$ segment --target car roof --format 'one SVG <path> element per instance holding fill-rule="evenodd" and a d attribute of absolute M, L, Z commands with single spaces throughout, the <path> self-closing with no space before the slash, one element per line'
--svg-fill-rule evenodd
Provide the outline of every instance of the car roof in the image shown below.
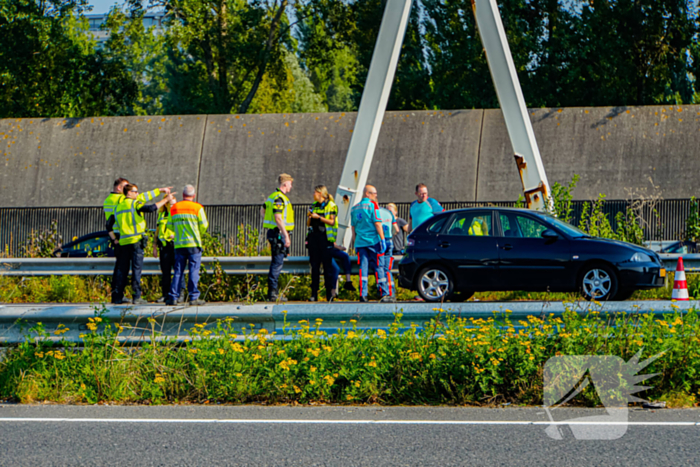
<path fill-rule="evenodd" d="M 453 209 L 445 212 L 444 213 L 462 212 L 463 211 L 491 210 L 496 209 L 501 211 L 520 212 L 524 212 L 532 214 L 538 214 L 542 215 L 546 214 L 541 212 L 532 210 L 525 208 L 506 207 L 496 206 L 483 206 L 481 207 L 474 207 Z"/>

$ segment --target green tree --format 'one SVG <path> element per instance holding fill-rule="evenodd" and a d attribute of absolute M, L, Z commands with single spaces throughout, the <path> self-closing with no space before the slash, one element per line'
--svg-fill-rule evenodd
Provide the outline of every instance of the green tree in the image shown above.
<path fill-rule="evenodd" d="M 0 3 L 0 117 L 80 117 L 121 114 L 135 96 L 136 86 L 121 62 L 109 60 L 101 51 L 95 49 L 95 43 L 85 34 L 87 25 L 85 20 L 77 17 L 87 8 L 87 0 L 48 0 L 39 2 L 32 0 L 6 0 Z"/>
<path fill-rule="evenodd" d="M 145 28 L 143 21 L 144 10 L 137 11 L 132 15 L 127 15 L 121 8 L 115 7 L 110 12 L 103 27 L 110 32 L 110 36 L 104 44 L 103 49 L 105 56 L 111 60 L 123 64 L 130 74 L 138 89 L 135 99 L 130 103 L 128 113 L 134 115 L 157 115 L 162 114 L 164 110 L 163 99 L 168 90 L 166 75 L 166 68 L 168 61 L 168 55 L 166 51 L 165 37 L 161 34 L 155 34 L 155 27 Z"/>

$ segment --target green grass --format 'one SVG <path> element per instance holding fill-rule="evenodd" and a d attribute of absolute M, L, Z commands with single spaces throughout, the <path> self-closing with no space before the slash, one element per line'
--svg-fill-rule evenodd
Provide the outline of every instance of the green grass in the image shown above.
<path fill-rule="evenodd" d="M 352 320 L 332 336 L 320 331 L 320 322 L 302 321 L 284 329 L 286 340 L 274 339 L 264 331 L 236 333 L 233 329 L 233 318 L 197 326 L 184 345 L 153 340 L 138 347 L 121 346 L 115 338 L 124 331 L 119 324 L 106 322 L 96 315 L 89 324 L 81 348 L 67 342 L 51 345 L 41 324 L 28 331 L 36 340 L 8 348 L 0 364 L 0 398 L 23 402 L 94 403 L 104 401 L 123 403 L 341 403 L 489 405 L 504 402 L 531 405 L 542 404 L 542 374 L 545 361 L 555 355 L 616 355 L 627 361 L 640 350 L 644 357 L 666 352 L 643 372 L 660 374 L 647 382 L 651 388 L 642 397 L 667 400 L 680 405 L 693 405 L 700 388 L 700 321 L 695 311 L 658 319 L 651 315 L 609 315 L 593 312 L 584 317 L 568 311 L 561 319 L 551 316 L 543 320 L 534 317 L 512 323 L 506 314 L 487 319 L 447 319 L 440 315 L 422 329 L 401 322 L 401 315 L 388 330 L 360 331 Z M 592 389 L 577 395 L 577 404 L 594 406 L 600 403 Z"/>

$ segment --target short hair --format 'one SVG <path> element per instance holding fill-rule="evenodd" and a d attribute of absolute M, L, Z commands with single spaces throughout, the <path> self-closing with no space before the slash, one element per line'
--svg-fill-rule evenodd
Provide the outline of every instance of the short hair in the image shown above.
<path fill-rule="evenodd" d="M 183 196 L 193 197 L 196 193 L 195 187 L 193 185 L 189 184 L 185 186 L 183 190 Z"/>
<path fill-rule="evenodd" d="M 418 192 L 420 188 L 425 187 L 427 190 L 427 185 L 424 184 L 424 183 L 420 183 L 416 185 L 416 190 L 414 191 Z"/>
<path fill-rule="evenodd" d="M 121 184 L 125 182 L 128 183 L 129 183 L 127 179 L 123 178 L 119 178 L 115 180 L 114 183 L 113 187 L 116 188 Z"/>
<path fill-rule="evenodd" d="M 135 184 L 132 184 L 128 183 L 124 186 L 123 191 L 123 195 L 125 196 L 133 189 L 139 187 Z"/>
<path fill-rule="evenodd" d="M 278 178 L 278 182 L 280 185 L 288 181 L 292 182 L 294 180 L 293 179 L 290 174 L 283 173 L 281 174 L 280 174 Z"/>
<path fill-rule="evenodd" d="M 385 206 L 389 209 L 393 209 L 392 208 L 398 213 L 398 209 L 395 203 L 389 203 Z"/>

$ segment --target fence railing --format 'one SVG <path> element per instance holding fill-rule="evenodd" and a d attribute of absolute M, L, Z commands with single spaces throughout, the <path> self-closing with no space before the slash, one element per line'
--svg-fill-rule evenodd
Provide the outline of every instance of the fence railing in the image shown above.
<path fill-rule="evenodd" d="M 68 208 L 0 208 L 0 248 L 4 256 L 15 257 L 22 255 L 23 247 L 31 234 L 47 231 L 51 228 L 52 222 L 56 222 L 57 233 L 61 235 L 63 243 L 95 231 L 104 230 L 104 216 L 101 207 L 72 207 Z M 602 208 L 614 230 L 616 226 L 615 216 L 620 212 L 624 213 L 629 206 L 636 206 L 640 211 L 646 240 L 677 240 L 683 236 L 686 220 L 690 213 L 691 199 L 668 199 L 651 202 L 632 200 L 606 200 Z M 230 254 L 237 248 L 249 246 L 245 254 L 250 254 L 252 248 L 258 252 L 266 245 L 260 212 L 260 205 L 213 205 L 205 207 L 210 224 L 210 232 L 221 238 L 226 254 Z M 308 204 L 298 205 L 294 205 L 296 229 L 292 238 L 291 256 L 306 256 L 304 236 Z M 514 206 L 515 202 L 444 202 L 445 210 L 482 206 Z M 586 201 L 573 201 L 572 206 L 572 223 L 578 226 Z M 397 203 L 400 218 L 408 219 L 410 203 Z M 148 228 L 155 229 L 156 215 L 147 215 Z"/>

